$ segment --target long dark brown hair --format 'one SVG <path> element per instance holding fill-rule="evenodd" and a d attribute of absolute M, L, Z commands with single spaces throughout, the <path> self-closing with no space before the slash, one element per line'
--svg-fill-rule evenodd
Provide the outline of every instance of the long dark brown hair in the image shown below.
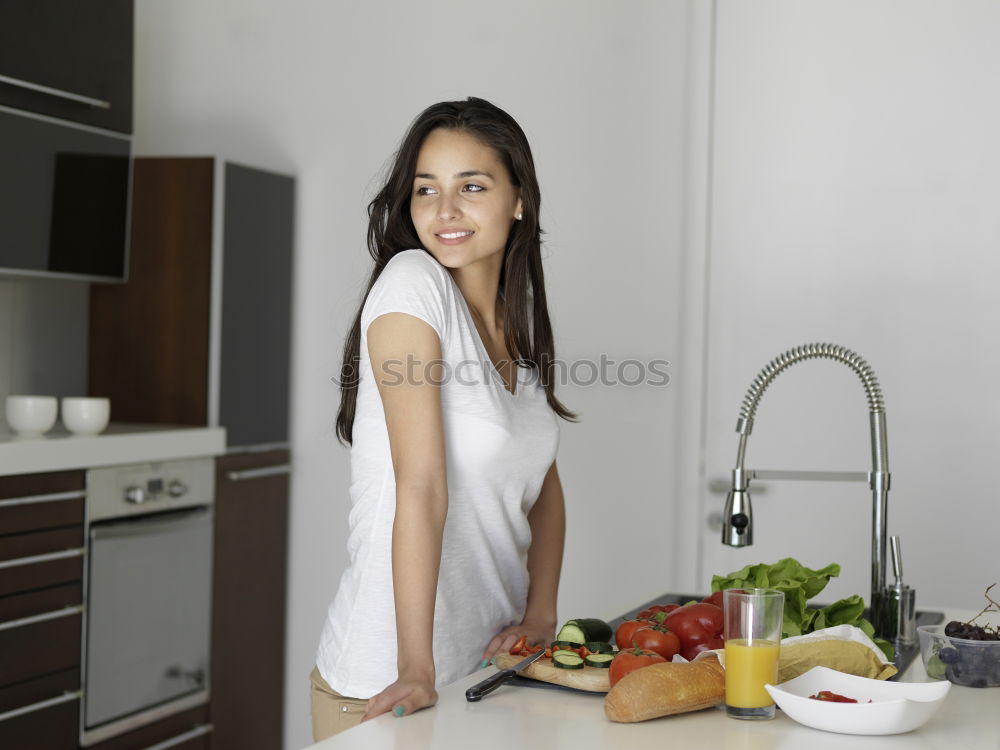
<path fill-rule="evenodd" d="M 361 315 L 370 290 L 391 258 L 401 251 L 422 247 L 410 214 L 410 203 L 418 155 L 425 138 L 436 129 L 460 131 L 472 135 L 497 152 L 505 166 L 514 185 L 519 188 L 524 218 L 513 223 L 505 249 L 498 290 L 504 298 L 504 336 L 519 367 L 536 368 L 548 402 L 557 415 L 569 421 L 576 421 L 577 415 L 569 410 L 555 397 L 553 377 L 555 359 L 552 330 L 547 308 L 541 255 L 540 192 L 531 151 L 525 134 L 512 117 L 488 101 L 471 97 L 464 101 L 443 102 L 428 107 L 412 123 L 397 152 L 384 186 L 368 206 L 369 222 L 367 244 L 374 263 L 365 294 L 346 340 L 341 373 L 341 403 L 336 424 L 338 439 L 351 445 L 360 370 Z M 534 342 L 529 334 L 529 314 L 533 322 Z"/>

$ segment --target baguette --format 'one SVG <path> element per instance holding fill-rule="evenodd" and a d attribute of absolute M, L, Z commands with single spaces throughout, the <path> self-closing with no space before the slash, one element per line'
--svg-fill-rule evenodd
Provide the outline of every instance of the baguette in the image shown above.
<path fill-rule="evenodd" d="M 605 712 L 610 721 L 632 723 L 654 718 L 713 707 L 722 702 L 725 696 L 725 683 L 724 670 L 715 655 L 688 663 L 659 663 L 643 667 L 628 674 L 610 689 L 605 699 Z"/>

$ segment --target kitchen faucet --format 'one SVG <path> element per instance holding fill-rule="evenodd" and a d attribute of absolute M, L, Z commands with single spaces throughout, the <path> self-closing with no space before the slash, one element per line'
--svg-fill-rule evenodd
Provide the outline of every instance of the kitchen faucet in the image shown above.
<path fill-rule="evenodd" d="M 749 486 L 751 479 L 774 480 L 862 481 L 869 483 L 873 497 L 870 611 L 876 635 L 891 640 L 897 634 L 888 632 L 895 619 L 885 611 L 889 593 L 886 588 L 887 534 L 887 504 L 890 481 L 887 456 L 885 408 L 879 383 L 870 365 L 859 355 L 843 347 L 830 344 L 814 343 L 790 349 L 766 365 L 754 379 L 743 400 L 736 428 L 739 438 L 736 466 L 732 473 L 732 487 L 727 497 L 723 520 L 722 543 L 736 548 L 751 545 L 753 540 L 752 512 Z M 755 413 L 763 393 L 777 375 L 798 362 L 815 358 L 826 358 L 845 364 L 859 376 L 866 391 L 869 407 L 872 459 L 872 470 L 868 472 L 791 471 L 766 471 L 746 469 L 744 463 L 747 439 L 752 430 Z"/>

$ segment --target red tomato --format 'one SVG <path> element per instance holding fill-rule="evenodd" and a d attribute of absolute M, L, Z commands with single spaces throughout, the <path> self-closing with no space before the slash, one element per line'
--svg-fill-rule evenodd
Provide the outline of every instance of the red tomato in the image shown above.
<path fill-rule="evenodd" d="M 638 614 L 637 619 L 656 619 L 662 622 L 662 617 L 657 617 L 661 613 L 668 613 L 681 606 L 677 604 L 667 604 L 663 605 L 654 605 Z"/>
<path fill-rule="evenodd" d="M 667 605 L 660 611 L 655 613 L 651 618 L 651 622 L 658 625 L 662 625 L 668 615 L 680 607 L 680 605 L 674 604 Z"/>
<path fill-rule="evenodd" d="M 614 658 L 609 669 L 609 680 L 612 687 L 627 674 L 637 669 L 657 663 L 661 663 L 666 661 L 663 657 L 654 652 L 636 648 L 620 651 Z"/>
<path fill-rule="evenodd" d="M 639 628 L 633 635 L 633 641 L 636 647 L 641 649 L 655 652 L 662 656 L 666 661 L 670 661 L 674 655 L 680 651 L 680 642 L 678 636 L 668 629 L 656 626 Z"/>
<path fill-rule="evenodd" d="M 634 620 L 628 620 L 622 623 L 618 628 L 615 635 L 616 644 L 619 650 L 629 649 L 634 647 L 632 640 L 633 635 L 635 631 L 650 624 L 649 620 L 639 619 Z"/>

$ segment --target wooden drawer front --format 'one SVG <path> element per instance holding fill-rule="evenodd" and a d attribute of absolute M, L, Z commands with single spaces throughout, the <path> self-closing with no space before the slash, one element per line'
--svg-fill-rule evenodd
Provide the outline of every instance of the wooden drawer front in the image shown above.
<path fill-rule="evenodd" d="M 76 750 L 78 743 L 80 702 L 78 697 L 74 699 L 0 721 L 0 747 L 13 750 Z"/>
<path fill-rule="evenodd" d="M 209 750 L 211 735 L 208 706 L 201 706 L 164 719 L 116 737 L 88 746 L 88 750 L 137 750 L 160 746 L 174 750 Z M 177 740 L 177 744 L 167 744 Z"/>
<path fill-rule="evenodd" d="M 43 500 L 49 497 L 60 497 L 60 492 L 49 495 L 36 495 L 14 500 L 0 500 L 0 535 L 38 531 L 44 529 L 82 525 L 84 520 L 84 500 L 82 493 L 77 497 L 58 500 Z"/>
<path fill-rule="evenodd" d="M 57 611 L 82 603 L 82 582 L 76 582 L 27 592 L 8 596 L 0 597 L 0 628 L 5 623 L 12 621 Z"/>
<path fill-rule="evenodd" d="M 75 491 L 81 491 L 85 489 L 85 471 L 65 471 L 63 472 L 54 472 L 5 476 L 0 476 L 0 500 Z"/>
<path fill-rule="evenodd" d="M 75 692 L 80 690 L 81 682 L 81 673 L 78 666 L 70 669 L 65 670 L 0 688 L 0 714 L 26 707 L 63 695 L 68 692 Z"/>
<path fill-rule="evenodd" d="M 83 555 L 76 555 L 52 560 L 8 567 L 0 567 L 0 597 L 36 589 L 81 581 L 83 573 Z"/>
<path fill-rule="evenodd" d="M 13 534 L 0 538 L 0 561 L 4 561 L 41 555 L 49 553 L 81 548 L 84 544 L 82 526 L 73 526 L 66 528 L 53 529 L 29 533 Z"/>
<path fill-rule="evenodd" d="M 81 615 L 78 613 L 13 628 L 0 630 L 0 687 L 56 672 L 78 667 L 80 662 L 81 642 Z"/>

